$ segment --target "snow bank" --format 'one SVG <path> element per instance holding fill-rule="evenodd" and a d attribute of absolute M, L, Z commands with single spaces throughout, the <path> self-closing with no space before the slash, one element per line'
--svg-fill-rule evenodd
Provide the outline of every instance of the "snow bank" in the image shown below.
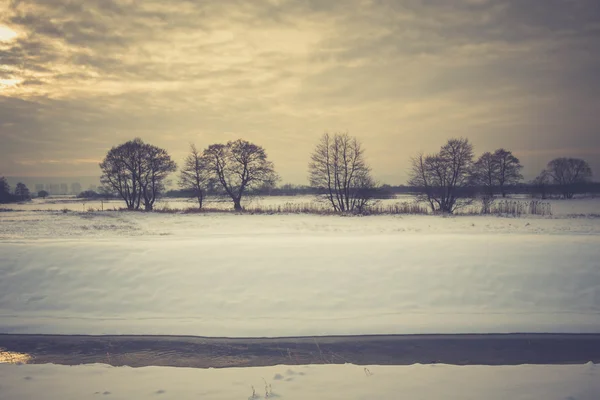
<path fill-rule="evenodd" d="M 254 236 L 217 230 L 199 237 L 181 236 L 84 238 L 77 240 L 5 240 L 0 246 L 0 333 L 114 334 L 168 334 L 214 336 L 278 336 L 393 333 L 600 332 L 600 240 L 596 235 L 570 235 L 416 234 L 399 232 L 395 234 L 362 234 L 358 232 L 297 234 L 281 227 L 281 232 L 258 229 Z M 360 228 L 361 219 L 348 219 Z"/>
<path fill-rule="evenodd" d="M 207 399 L 216 400 L 272 398 L 286 400 L 322 399 L 341 400 L 365 399 L 492 400 L 597 400 L 600 396 L 600 367 L 590 363 L 585 365 L 557 366 L 533 366 L 529 365 L 496 367 L 474 366 L 462 367 L 442 365 L 384 366 L 327 365 L 283 366 L 237 369 L 197 369 L 154 367 L 134 369 L 127 367 L 116 368 L 98 364 L 73 367 L 50 365 L 0 365 L 0 397 L 4 400 L 40 399 L 53 400 L 94 400 L 99 398 L 132 400 L 143 399 Z M 253 387 L 257 396 L 252 397 Z"/>

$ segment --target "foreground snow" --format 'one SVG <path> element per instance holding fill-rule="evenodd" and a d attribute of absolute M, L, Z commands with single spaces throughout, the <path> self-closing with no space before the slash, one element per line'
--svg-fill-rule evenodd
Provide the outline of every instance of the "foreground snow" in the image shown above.
<path fill-rule="evenodd" d="M 305 216 L 167 215 L 127 213 L 69 215 L 41 213 L 0 213 L 0 229 L 4 232 L 0 252 L 0 333 L 118 334 L 170 334 L 233 337 L 405 333 L 600 332 L 600 240 L 597 220 L 562 220 L 483 218 L 392 217 L 350 218 Z"/>
<path fill-rule="evenodd" d="M 0 397 L 4 400 L 39 399 L 55 400 L 118 399 L 136 400 L 141 399 L 208 399 L 215 400 L 275 398 L 289 400 L 321 399 L 342 400 L 365 399 L 492 400 L 597 400 L 600 396 L 600 366 L 589 363 L 585 365 L 557 366 L 528 365 L 495 367 L 479 366 L 463 367 L 444 365 L 382 366 L 330 365 L 284 366 L 254 368 L 200 369 L 149 367 L 134 369 L 127 367 L 112 367 L 98 364 L 73 367 L 50 365 L 0 365 Z M 257 396 L 252 397 L 253 387 Z"/>

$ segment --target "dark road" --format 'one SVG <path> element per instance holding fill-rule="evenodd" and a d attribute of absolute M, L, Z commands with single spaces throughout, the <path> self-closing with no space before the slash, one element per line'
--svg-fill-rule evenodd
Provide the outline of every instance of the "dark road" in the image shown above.
<path fill-rule="evenodd" d="M 25 353 L 31 356 L 31 363 L 50 363 L 72 365 L 91 363 L 103 363 L 118 366 L 126 365 L 131 367 L 154 366 L 167 366 L 209 368 L 264 366 L 284 364 L 336 364 L 351 363 L 359 365 L 398 365 L 439 363 L 461 365 L 571 364 L 591 362 L 600 363 L 600 334 L 508 334 L 466 335 L 399 335 L 275 338 L 218 338 L 159 336 L 71 336 L 49 335 L 0 335 L 0 348 L 14 352 Z"/>

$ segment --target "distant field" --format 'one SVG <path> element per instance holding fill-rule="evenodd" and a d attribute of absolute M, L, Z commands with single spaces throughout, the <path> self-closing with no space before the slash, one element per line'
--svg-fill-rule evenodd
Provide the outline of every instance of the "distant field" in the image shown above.
<path fill-rule="evenodd" d="M 6 205 L 5 208 L 20 210 L 60 210 L 67 209 L 72 211 L 105 210 L 110 210 L 124 207 L 124 202 L 119 200 L 104 201 L 96 200 L 88 201 L 71 197 L 52 197 L 45 199 L 35 199 L 30 202 Z M 542 201 L 551 205 L 552 215 L 557 216 L 580 215 L 600 214 L 600 197 L 596 198 L 579 198 L 568 200 L 556 199 Z M 243 205 L 247 207 L 261 207 L 282 206 L 286 204 L 311 204 L 318 207 L 328 208 L 328 204 L 311 196 L 264 196 L 248 198 Z M 177 209 L 184 209 L 192 207 L 196 207 L 197 203 L 191 199 L 181 198 L 164 198 L 155 205 L 156 209 L 166 208 Z M 231 201 L 221 198 L 213 198 L 209 197 L 204 204 L 206 208 L 227 210 L 232 209 Z M 383 205 L 389 205 L 406 202 L 412 203 L 416 201 L 415 196 L 409 195 L 398 195 L 395 199 L 378 200 Z M 459 211 L 466 213 L 477 213 L 481 208 L 479 201 Z M 508 200 L 529 202 L 533 200 L 525 196 L 514 196 Z M 498 198 L 497 202 L 504 201 Z"/>

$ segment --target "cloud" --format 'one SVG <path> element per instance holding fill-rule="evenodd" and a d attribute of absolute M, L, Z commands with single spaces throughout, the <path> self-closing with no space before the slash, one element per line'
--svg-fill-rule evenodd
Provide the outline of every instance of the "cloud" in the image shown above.
<path fill-rule="evenodd" d="M 436 150 L 447 137 L 462 135 L 471 138 L 480 152 L 503 146 L 521 153 L 529 176 L 548 161 L 547 157 L 567 148 L 593 162 L 599 143 L 600 80 L 596 79 L 600 58 L 593 49 L 600 48 L 600 8 L 595 0 L 519 0 L 450 2 L 443 0 L 351 0 L 347 2 L 275 0 L 250 2 L 239 0 L 208 2 L 181 0 L 175 2 L 112 0 L 11 0 L 0 12 L 0 23 L 18 35 L 0 42 L 0 78 L 13 84 L 0 86 L 0 171 L 16 173 L 25 166 L 17 160 L 55 160 L 52 171 L 58 174 L 73 167 L 68 160 L 100 159 L 110 146 L 136 136 L 166 148 L 178 159 L 183 158 L 190 141 L 202 147 L 214 142 L 243 137 L 264 145 L 285 180 L 305 182 L 307 159 L 318 136 L 325 131 L 347 130 L 363 140 L 378 178 L 394 183 L 404 182 L 409 157 L 418 150 Z M 39 162 L 26 165 L 30 173 L 44 171 Z M 95 165 L 82 163 L 86 174 L 98 173 Z"/>

